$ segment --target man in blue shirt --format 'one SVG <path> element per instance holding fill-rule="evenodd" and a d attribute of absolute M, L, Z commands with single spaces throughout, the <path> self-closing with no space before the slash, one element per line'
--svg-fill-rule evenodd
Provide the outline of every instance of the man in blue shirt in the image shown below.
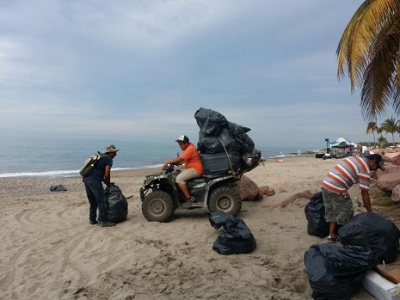
<path fill-rule="evenodd" d="M 105 150 L 103 156 L 95 163 L 93 172 L 83 178 L 87 196 L 90 204 L 89 216 L 90 224 L 98 224 L 102 227 L 109 227 L 114 226 L 117 224 L 108 221 L 108 211 L 106 203 L 106 199 L 102 182 L 108 186 L 112 184 L 110 181 L 110 174 L 111 168 L 113 164 L 113 159 L 117 154 L 119 150 L 113 145 L 108 145 Z M 97 212 L 97 208 L 99 212 L 98 218 L 96 221 Z"/>

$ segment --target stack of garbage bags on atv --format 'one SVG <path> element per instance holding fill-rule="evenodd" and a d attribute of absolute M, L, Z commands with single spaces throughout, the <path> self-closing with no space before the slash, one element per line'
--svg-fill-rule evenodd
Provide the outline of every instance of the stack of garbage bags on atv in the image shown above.
<path fill-rule="evenodd" d="M 361 286 L 362 281 L 368 270 L 374 269 L 380 262 L 389 263 L 396 260 L 399 246 L 400 231 L 393 222 L 373 212 L 364 212 L 358 214 L 353 217 L 344 225 L 338 229 L 338 236 L 343 247 L 332 244 L 313 245 L 305 252 L 304 259 L 305 266 L 308 273 L 310 285 L 313 291 L 312 295 L 314 299 L 350 299 L 351 295 Z M 323 237 L 327 236 L 329 232 L 329 224 L 325 222 L 324 216 L 325 210 L 321 193 L 316 193 L 311 197 L 310 201 L 305 208 L 305 212 L 308 223 L 307 234 Z"/>
<path fill-rule="evenodd" d="M 238 125 L 227 120 L 223 115 L 216 111 L 209 109 L 201 108 L 195 112 L 194 116 L 200 129 L 199 134 L 199 138 L 197 148 L 200 153 L 204 168 L 204 177 L 206 181 L 230 174 L 235 176 L 239 176 L 245 172 L 247 172 L 256 167 L 261 158 L 261 152 L 255 149 L 255 145 L 253 141 L 247 134 L 250 130 L 250 128 Z"/>

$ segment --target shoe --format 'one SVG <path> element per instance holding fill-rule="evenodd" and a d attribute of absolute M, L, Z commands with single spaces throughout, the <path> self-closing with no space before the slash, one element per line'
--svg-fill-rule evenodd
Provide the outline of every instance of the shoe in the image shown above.
<path fill-rule="evenodd" d="M 110 222 L 98 222 L 98 225 L 101 227 L 109 227 L 116 226 L 116 223 Z"/>
<path fill-rule="evenodd" d="M 93 225 L 97 224 L 97 221 L 93 220 L 95 221 L 91 220 L 90 219 L 90 224 Z"/>
<path fill-rule="evenodd" d="M 334 243 L 338 242 L 338 238 L 336 236 L 334 237 L 328 236 L 328 243 Z"/>
<path fill-rule="evenodd" d="M 196 198 L 195 200 L 195 197 L 192 196 L 188 199 L 186 199 L 186 203 L 191 203 L 195 202 Z"/>

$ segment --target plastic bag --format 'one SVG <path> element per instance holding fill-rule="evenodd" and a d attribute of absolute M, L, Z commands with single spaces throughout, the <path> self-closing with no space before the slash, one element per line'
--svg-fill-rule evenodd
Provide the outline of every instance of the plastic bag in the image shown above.
<path fill-rule="evenodd" d="M 108 221 L 116 223 L 126 220 L 128 212 L 128 203 L 126 197 L 122 193 L 119 187 L 115 185 L 111 185 L 105 189 L 105 194 L 107 199 L 108 207 Z"/>
<path fill-rule="evenodd" d="M 218 230 L 221 226 L 226 230 L 220 234 L 216 240 L 213 245 L 213 250 L 220 254 L 225 254 L 223 255 L 232 254 L 249 253 L 253 251 L 256 247 L 256 242 L 253 235 L 247 226 L 244 221 L 237 217 L 227 214 L 222 211 L 217 211 L 215 212 L 209 213 L 209 219 L 211 226 Z"/>
<path fill-rule="evenodd" d="M 312 296 L 315 299 L 336 299 L 338 300 L 349 299 L 354 291 L 361 286 L 361 282 L 368 270 L 372 269 L 377 265 L 369 248 L 357 246 L 347 246 L 341 247 L 331 244 L 317 244 L 311 246 L 304 256 L 304 261 L 308 274 L 310 285 L 313 291 Z"/>
<path fill-rule="evenodd" d="M 305 215 L 308 222 L 307 229 L 307 234 L 317 236 L 323 238 L 329 235 L 329 223 L 326 222 L 325 217 L 325 208 L 324 206 L 322 192 L 316 192 L 310 199 L 309 203 L 305 207 Z"/>
<path fill-rule="evenodd" d="M 223 115 L 216 111 L 209 109 L 201 108 L 197 110 L 194 116 L 199 127 L 200 131 L 203 136 L 218 136 L 221 129 L 228 126 L 228 121 Z"/>
<path fill-rule="evenodd" d="M 385 261 L 387 263 L 393 262 L 397 257 L 400 234 L 399 230 L 393 222 L 373 212 L 367 212 L 358 214 L 351 219 L 344 225 L 338 231 L 341 242 L 344 245 L 352 245 L 368 247 L 371 249 L 377 262 Z"/>
<path fill-rule="evenodd" d="M 58 185 L 51 185 L 50 187 L 50 191 L 67 191 L 66 187 L 64 185 L 60 184 Z"/>

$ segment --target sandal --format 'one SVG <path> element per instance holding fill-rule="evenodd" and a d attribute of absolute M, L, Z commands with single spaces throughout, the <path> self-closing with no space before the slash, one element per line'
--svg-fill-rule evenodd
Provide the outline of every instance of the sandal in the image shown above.
<path fill-rule="evenodd" d="M 191 196 L 190 198 L 186 199 L 186 203 L 191 203 L 195 202 L 196 198 L 195 200 L 195 197 Z"/>
<path fill-rule="evenodd" d="M 334 243 L 338 242 L 338 238 L 336 236 L 334 237 L 328 236 L 328 243 Z"/>

